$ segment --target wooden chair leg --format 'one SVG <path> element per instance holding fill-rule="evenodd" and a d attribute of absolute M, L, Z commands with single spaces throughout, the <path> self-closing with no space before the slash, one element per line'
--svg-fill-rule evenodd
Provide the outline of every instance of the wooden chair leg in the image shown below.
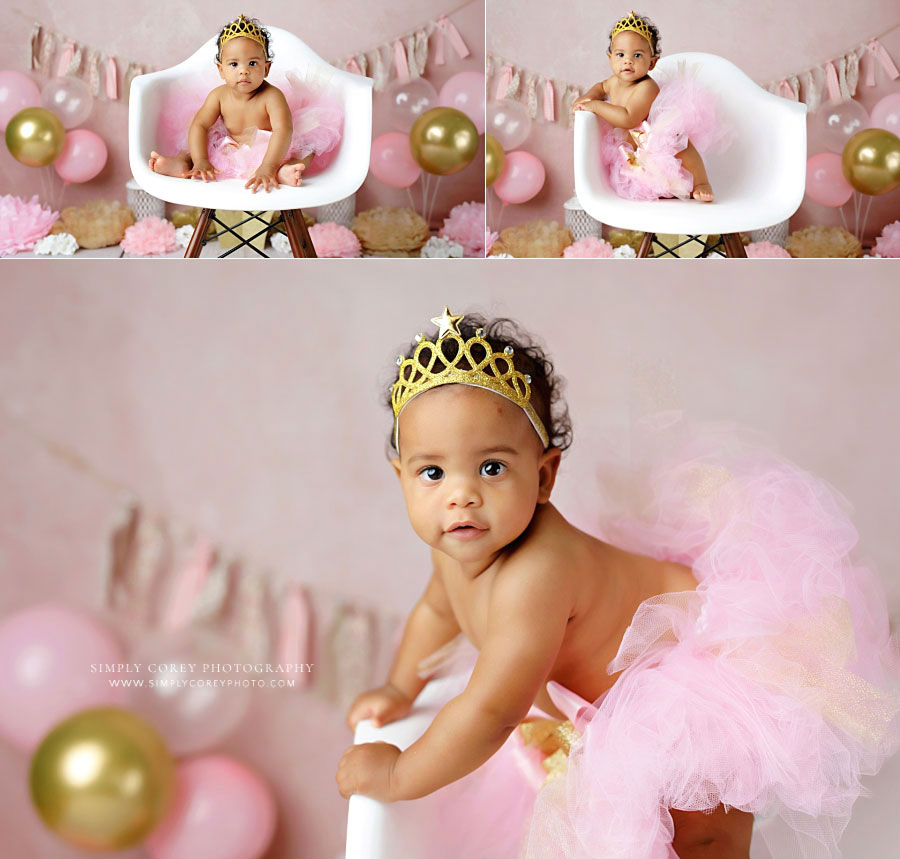
<path fill-rule="evenodd" d="M 637 256 L 639 258 L 645 258 L 649 256 L 652 248 L 652 244 L 654 233 L 649 232 L 645 232 L 641 242 Z"/>
<path fill-rule="evenodd" d="M 313 258 L 317 256 L 304 220 L 302 210 L 296 209 L 294 210 L 286 210 L 282 212 L 286 232 L 292 252 L 294 258 Z"/>
<path fill-rule="evenodd" d="M 748 257 L 739 233 L 731 233 L 723 235 L 723 239 L 725 243 L 726 252 L 726 256 L 730 258 L 744 258 Z"/>
<path fill-rule="evenodd" d="M 204 240 L 208 231 L 209 221 L 214 211 L 211 209 L 202 209 L 196 226 L 194 230 L 189 244 L 183 258 L 198 258 L 201 252 Z"/>

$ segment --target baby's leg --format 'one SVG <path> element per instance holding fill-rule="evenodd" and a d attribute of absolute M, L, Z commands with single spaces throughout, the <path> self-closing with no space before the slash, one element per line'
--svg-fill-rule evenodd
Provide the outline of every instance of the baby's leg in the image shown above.
<path fill-rule="evenodd" d="M 149 161 L 149 166 L 152 171 L 164 175 L 178 177 L 185 177 L 192 167 L 192 160 L 189 153 L 181 151 L 175 156 L 165 156 L 161 155 L 155 151 L 152 150 Z"/>
<path fill-rule="evenodd" d="M 277 181 L 281 184 L 293 186 L 298 186 L 301 184 L 302 174 L 313 158 L 315 154 L 311 154 L 302 159 L 292 158 L 287 160 L 278 170 L 276 175 Z"/>
<path fill-rule="evenodd" d="M 686 149 L 676 155 L 681 160 L 682 164 L 694 178 L 694 186 L 692 196 L 695 200 L 703 202 L 712 202 L 714 198 L 702 158 L 690 140 Z"/>
<path fill-rule="evenodd" d="M 731 808 L 727 813 L 720 804 L 712 813 L 678 811 L 670 809 L 675 829 L 672 847 L 680 859 L 749 859 L 749 854 L 754 815 Z"/>

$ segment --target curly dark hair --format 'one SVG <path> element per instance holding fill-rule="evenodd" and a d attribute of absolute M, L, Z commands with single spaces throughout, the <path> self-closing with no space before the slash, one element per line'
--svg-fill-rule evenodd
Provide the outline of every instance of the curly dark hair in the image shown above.
<path fill-rule="evenodd" d="M 657 57 L 661 56 L 661 49 L 660 45 L 661 41 L 660 33 L 658 28 L 648 17 L 639 15 L 634 13 L 636 18 L 648 27 L 652 35 L 652 39 L 651 48 L 653 56 Z M 608 53 L 611 53 L 612 47 L 612 32 L 615 28 L 615 24 L 609 34 L 609 38 Z"/>
<path fill-rule="evenodd" d="M 264 49 L 266 54 L 266 62 L 273 62 L 274 56 L 271 50 L 271 35 L 267 29 L 263 27 L 258 19 L 254 18 L 249 18 L 248 20 L 259 28 L 263 36 L 265 43 Z M 216 53 L 215 62 L 221 63 L 221 41 L 225 31 L 234 21 L 230 21 L 220 29 L 216 41 Z"/>
<path fill-rule="evenodd" d="M 463 340 L 475 337 L 477 328 L 484 328 L 483 337 L 495 352 L 502 351 L 507 346 L 513 346 L 515 369 L 531 376 L 531 403 L 546 428 L 550 441 L 549 446 L 564 451 L 570 447 L 573 439 L 572 425 L 567 405 L 563 397 L 564 379 L 554 372 L 554 367 L 544 348 L 512 319 L 502 317 L 489 320 L 478 313 L 466 313 L 458 327 Z M 414 342 L 409 346 L 401 348 L 398 353 L 408 358 L 413 355 L 418 344 Z M 389 388 L 383 402 L 392 410 L 391 393 Z M 395 452 L 392 433 L 390 438 L 388 450 Z M 461 361 L 460 366 L 465 369 L 466 361 Z M 392 381 L 397 378 L 394 371 Z"/>

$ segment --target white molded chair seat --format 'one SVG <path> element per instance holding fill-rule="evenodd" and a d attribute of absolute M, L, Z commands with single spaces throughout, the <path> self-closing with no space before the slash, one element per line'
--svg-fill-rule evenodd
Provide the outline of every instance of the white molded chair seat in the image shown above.
<path fill-rule="evenodd" d="M 160 175 L 150 170 L 148 163 L 151 150 L 160 150 L 156 139 L 164 93 L 180 80 L 190 80 L 193 88 L 198 81 L 209 81 L 210 90 L 221 82 L 215 65 L 216 37 L 211 39 L 185 61 L 168 69 L 136 77 L 131 84 L 129 111 L 129 157 L 131 170 L 136 181 L 149 194 L 171 203 L 208 209 L 247 211 L 301 209 L 336 202 L 354 193 L 364 181 L 369 168 L 372 118 L 372 80 L 334 68 L 319 57 L 295 35 L 280 28 L 269 27 L 274 58 L 269 80 L 276 80 L 287 71 L 297 71 L 301 79 L 307 71 L 325 73 L 333 84 L 335 92 L 342 100 L 345 114 L 343 134 L 338 154 L 325 170 L 302 181 L 301 187 L 280 186 L 272 192 L 259 191 L 255 194 L 244 188 L 245 179 L 221 179 L 210 183 Z"/>
<path fill-rule="evenodd" d="M 576 194 L 585 211 L 599 221 L 615 227 L 652 233 L 699 235 L 739 233 L 774 225 L 790 217 L 799 207 L 805 191 L 806 159 L 806 106 L 766 92 L 730 61 L 712 54 L 693 52 L 663 57 L 650 75 L 660 81 L 672 73 L 679 62 L 698 67 L 697 74 L 703 85 L 719 96 L 722 116 L 736 131 L 735 139 L 725 152 L 703 155 L 716 200 L 711 204 L 673 199 L 646 202 L 623 199 L 612 190 L 600 159 L 600 117 L 584 111 L 575 112 L 574 165 Z"/>

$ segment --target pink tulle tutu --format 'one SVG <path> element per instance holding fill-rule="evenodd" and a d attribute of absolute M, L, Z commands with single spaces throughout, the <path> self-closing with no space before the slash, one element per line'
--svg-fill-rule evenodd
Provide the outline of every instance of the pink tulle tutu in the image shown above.
<path fill-rule="evenodd" d="M 601 118 L 601 157 L 612 187 L 618 195 L 627 199 L 647 201 L 669 197 L 690 198 L 693 187 L 693 178 L 676 156 L 690 141 L 701 154 L 725 148 L 732 138 L 733 132 L 720 116 L 716 96 L 696 81 L 696 71 L 680 66 L 670 80 L 659 80 L 660 90 L 650 109 L 649 117 L 637 128 L 629 130 L 614 127 Z"/>
<path fill-rule="evenodd" d="M 641 603 L 607 672 L 622 672 L 610 691 L 591 703 L 556 684 L 549 684 L 550 695 L 580 733 L 571 748 L 566 776 L 548 782 L 539 791 L 518 855 L 531 859 L 673 859 L 671 809 L 708 812 L 721 804 L 755 814 L 754 855 L 782 859 L 834 859 L 841 855 L 837 844 L 857 797 L 865 792 L 859 777 L 874 773 L 900 743 L 900 656 L 890 630 L 883 589 L 875 573 L 853 555 L 858 536 L 841 497 L 824 482 L 754 443 L 743 442 L 731 426 L 688 431 L 678 422 L 664 434 L 678 439 L 676 455 L 653 453 L 653 463 L 634 472 L 634 511 L 623 516 L 621 491 L 599 507 L 620 512 L 601 515 L 596 535 L 629 551 L 690 565 L 699 583 L 696 591 L 660 595 Z M 521 749 L 509 741 L 498 754 L 521 756 Z M 520 792 L 533 795 L 533 780 L 523 775 Z"/>
<path fill-rule="evenodd" d="M 311 154 L 315 155 L 303 176 L 314 175 L 326 168 L 336 155 L 343 131 L 343 107 L 339 99 L 330 91 L 326 82 L 314 79 L 302 80 L 293 72 L 288 71 L 284 79 L 272 78 L 273 84 L 283 91 L 291 110 L 293 129 L 290 147 L 284 160 L 304 158 Z M 214 167 L 222 171 L 219 178 L 250 178 L 264 158 L 272 132 L 253 128 L 250 143 L 238 144 L 229 134 L 220 115 L 208 132 L 208 157 Z M 157 136 L 159 151 L 173 156 L 180 151 L 189 151 L 188 132 L 194 116 L 209 93 L 209 89 L 195 89 L 187 95 L 182 87 L 168 91 L 164 102 Z"/>

